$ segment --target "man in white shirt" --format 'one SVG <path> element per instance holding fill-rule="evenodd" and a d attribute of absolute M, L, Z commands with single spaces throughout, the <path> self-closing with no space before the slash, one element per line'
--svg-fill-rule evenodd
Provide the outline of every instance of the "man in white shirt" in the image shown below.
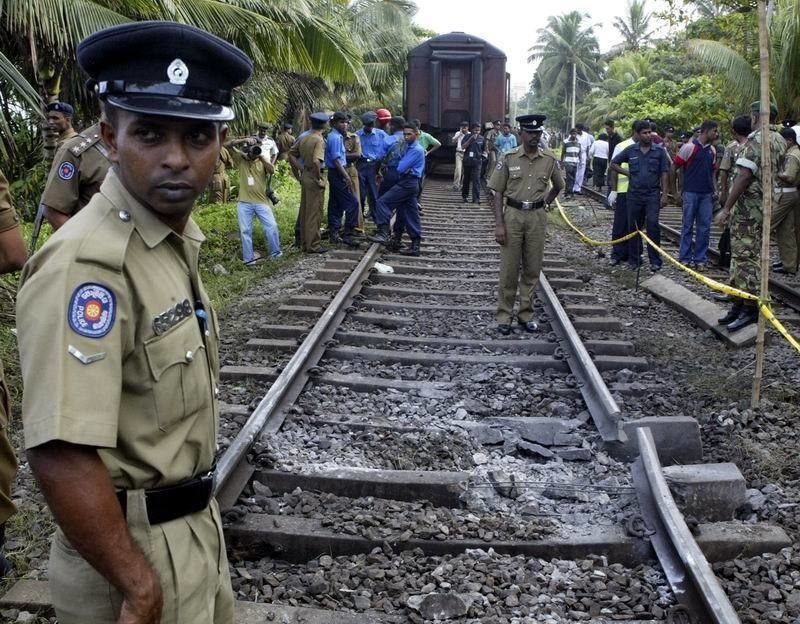
<path fill-rule="evenodd" d="M 578 167 L 573 187 L 573 193 L 581 194 L 581 188 L 586 174 L 588 155 L 588 150 L 594 142 L 594 137 L 588 132 L 583 124 L 577 124 L 576 128 L 578 132 L 577 137 L 582 147 L 581 152 L 581 160 Z"/>
<path fill-rule="evenodd" d="M 450 143 L 455 146 L 455 164 L 453 182 L 453 189 L 461 190 L 462 185 L 464 149 L 461 144 L 462 139 L 466 138 L 469 134 L 469 121 L 461 121 L 459 130 L 453 136 Z"/>

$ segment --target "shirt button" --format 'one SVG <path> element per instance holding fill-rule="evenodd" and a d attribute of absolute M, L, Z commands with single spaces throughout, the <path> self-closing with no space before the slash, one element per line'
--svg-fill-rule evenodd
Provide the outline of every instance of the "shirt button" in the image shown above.
<path fill-rule="evenodd" d="M 194 358 L 194 355 L 192 351 L 190 350 L 186 352 L 185 357 L 186 362 L 192 362 Z"/>
<path fill-rule="evenodd" d="M 130 221 L 131 217 L 130 213 L 128 211 L 124 210 L 120 210 L 118 214 L 119 218 L 124 222 L 126 222 Z"/>

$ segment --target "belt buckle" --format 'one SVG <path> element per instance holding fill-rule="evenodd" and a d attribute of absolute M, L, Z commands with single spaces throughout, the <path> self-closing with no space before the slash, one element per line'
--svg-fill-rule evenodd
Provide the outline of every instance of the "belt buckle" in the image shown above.
<path fill-rule="evenodd" d="M 521 202 L 522 206 L 523 211 L 524 210 L 528 210 L 532 209 L 533 205 L 533 202 L 529 201 L 523 201 Z"/>

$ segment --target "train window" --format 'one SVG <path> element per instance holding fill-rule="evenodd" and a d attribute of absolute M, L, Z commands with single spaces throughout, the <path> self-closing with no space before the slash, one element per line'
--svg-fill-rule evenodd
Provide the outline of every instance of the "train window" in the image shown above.
<path fill-rule="evenodd" d="M 449 100 L 459 100 L 463 98 L 463 72 L 462 68 L 451 68 L 449 74 Z"/>

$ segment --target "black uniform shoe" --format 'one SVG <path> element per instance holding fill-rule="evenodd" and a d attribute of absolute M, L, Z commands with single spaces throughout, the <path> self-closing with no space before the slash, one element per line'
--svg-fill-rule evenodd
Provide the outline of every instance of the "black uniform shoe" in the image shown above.
<path fill-rule="evenodd" d="M 322 254 L 326 253 L 330 250 L 329 249 L 324 247 L 316 247 L 306 251 L 306 253 L 313 254 Z"/>
<path fill-rule="evenodd" d="M 609 266 L 616 266 L 620 264 L 621 263 L 620 259 L 616 258 L 611 258 L 611 260 L 609 262 Z"/>
<path fill-rule="evenodd" d="M 718 324 L 722 325 L 726 325 L 736 320 L 739 316 L 744 306 L 744 302 L 741 298 L 736 298 L 731 309 L 726 315 L 718 319 Z"/>
<path fill-rule="evenodd" d="M 401 239 L 402 235 L 398 235 L 395 233 L 393 233 L 390 240 L 387 242 L 386 247 L 387 251 L 396 252 L 400 250 L 401 244 Z"/>
<path fill-rule="evenodd" d="M 500 334 L 505 336 L 510 335 L 511 331 L 511 326 L 508 324 L 498 324 L 497 329 Z"/>
<path fill-rule="evenodd" d="M 773 269 L 777 269 L 783 267 L 783 265 L 781 261 L 776 261 L 778 262 L 773 262 L 771 266 Z"/>
<path fill-rule="evenodd" d="M 411 248 L 399 250 L 401 255 L 412 256 L 421 256 L 420 245 L 420 238 L 413 238 L 411 241 Z"/>
<path fill-rule="evenodd" d="M 467 197 L 462 197 L 462 202 L 464 203 L 468 203 L 468 201 Z"/>
<path fill-rule="evenodd" d="M 367 236 L 367 240 L 384 245 L 385 245 L 389 242 L 390 238 L 389 226 L 386 224 L 382 225 L 379 225 L 375 234 Z"/>
<path fill-rule="evenodd" d="M 523 330 L 529 333 L 534 333 L 538 331 L 539 327 L 537 323 L 534 320 L 524 321 L 519 320 L 518 324 Z"/>
<path fill-rule="evenodd" d="M 737 319 L 727 325 L 727 329 L 730 333 L 736 331 L 756 322 L 757 322 L 759 314 L 758 309 L 754 306 L 748 305 L 743 308 Z"/>
<path fill-rule="evenodd" d="M 342 239 L 338 232 L 330 232 L 329 237 L 329 241 L 331 245 L 339 245 L 342 243 Z"/>
<path fill-rule="evenodd" d="M 342 243 L 351 248 L 356 249 L 360 248 L 360 244 L 355 235 L 353 231 L 345 231 L 341 238 Z"/>
<path fill-rule="evenodd" d="M 725 302 L 729 302 L 733 300 L 731 296 L 725 293 L 716 292 L 712 294 L 712 298 L 716 300 L 716 301 Z"/>

